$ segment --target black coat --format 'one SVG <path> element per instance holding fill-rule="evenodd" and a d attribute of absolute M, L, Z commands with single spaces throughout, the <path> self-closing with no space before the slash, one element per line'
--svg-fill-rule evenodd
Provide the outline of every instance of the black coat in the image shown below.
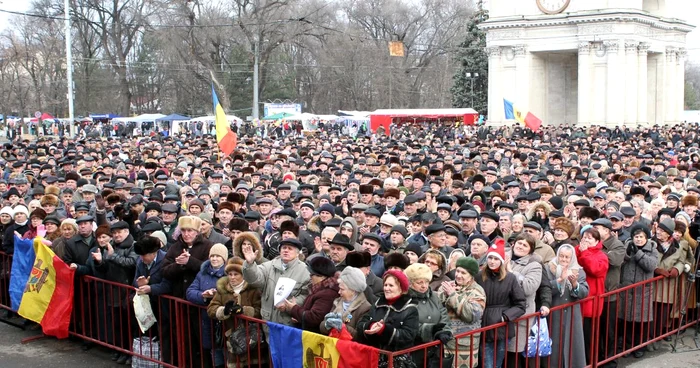
<path fill-rule="evenodd" d="M 194 240 L 192 248 L 189 249 L 190 257 L 188 263 L 184 265 L 177 264 L 175 260 L 187 247 L 183 241 L 179 239 L 170 247 L 165 257 L 163 264 L 163 276 L 170 281 L 172 288 L 172 295 L 184 299 L 186 295 L 186 291 L 195 279 L 200 270 L 202 263 L 209 259 L 209 251 L 213 244 L 200 233 Z"/>
<path fill-rule="evenodd" d="M 114 252 L 111 256 L 107 254 L 107 249 L 98 247 L 90 251 L 93 252 L 100 250 L 103 258 L 100 263 L 96 263 L 90 255 L 89 262 L 93 269 L 93 273 L 98 277 L 127 285 L 131 284 L 135 273 L 138 256 L 134 250 L 134 239 L 130 234 L 122 243 L 113 245 Z"/>
<path fill-rule="evenodd" d="M 369 312 L 362 317 L 358 323 L 356 328 L 360 340 L 365 342 L 370 345 L 384 350 L 395 351 L 406 349 L 414 346 L 414 341 L 418 332 L 419 324 L 419 320 L 418 311 L 415 305 L 411 304 L 411 298 L 405 294 L 392 304 L 388 304 L 383 295 L 373 304 Z M 369 330 L 372 323 L 377 322 L 384 319 L 385 324 L 385 328 L 380 334 L 370 335 L 365 334 L 364 330 Z"/>
<path fill-rule="evenodd" d="M 10 255 L 14 253 L 14 233 L 15 231 L 19 233 L 21 237 L 25 232 L 29 230 L 29 221 L 24 225 L 20 225 L 13 223 L 6 228 L 4 235 L 2 245 L 2 251 Z"/>
<path fill-rule="evenodd" d="M 486 305 L 482 320 L 482 327 L 498 324 L 504 321 L 508 321 L 508 337 L 515 337 L 516 325 L 512 322 L 525 314 L 526 306 L 526 298 L 523 290 L 514 274 L 508 272 L 503 280 L 498 280 L 498 275 L 485 268 L 486 275 L 486 279 L 480 274 L 475 277 L 476 281 L 484 290 L 486 297 Z M 506 328 L 498 328 L 496 337 L 491 329 L 485 333 L 485 338 L 487 342 L 492 342 L 496 339 L 502 341 L 505 337 Z"/>
<path fill-rule="evenodd" d="M 90 244 L 86 244 L 80 234 L 77 234 L 71 238 L 66 243 L 64 258 L 64 262 L 69 265 L 74 262 L 78 267 L 76 270 L 76 276 L 91 275 L 92 271 L 88 263 L 91 257 L 90 252 L 93 248 L 98 247 L 98 244 L 93 232 Z"/>

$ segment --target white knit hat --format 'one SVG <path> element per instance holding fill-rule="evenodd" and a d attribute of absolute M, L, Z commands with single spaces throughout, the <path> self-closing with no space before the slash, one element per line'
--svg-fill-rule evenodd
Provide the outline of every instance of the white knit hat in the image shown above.
<path fill-rule="evenodd" d="M 9 215 L 10 217 L 14 217 L 14 211 L 11 207 L 7 206 L 6 206 L 1 209 L 0 210 L 0 215 L 5 214 Z"/>
<path fill-rule="evenodd" d="M 362 271 L 354 267 L 348 266 L 340 273 L 339 280 L 343 282 L 347 288 L 358 293 L 363 293 L 367 286 L 365 277 Z"/>
<path fill-rule="evenodd" d="M 29 212 L 26 206 L 22 205 L 17 205 L 19 206 L 14 207 L 14 211 L 13 216 L 19 213 L 24 213 L 27 217 L 29 216 Z"/>

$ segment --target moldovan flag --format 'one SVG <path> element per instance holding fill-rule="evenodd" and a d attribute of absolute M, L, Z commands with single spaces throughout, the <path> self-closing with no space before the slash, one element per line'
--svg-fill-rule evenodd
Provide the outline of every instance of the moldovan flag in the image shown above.
<path fill-rule="evenodd" d="M 511 102 L 505 99 L 504 100 L 505 118 L 515 120 L 519 122 L 529 128 L 533 131 L 536 131 L 540 128 L 542 121 L 529 111 L 526 113 L 519 109 Z"/>
<path fill-rule="evenodd" d="M 269 344 L 274 368 L 355 368 L 374 367 L 378 366 L 379 353 L 378 349 L 349 341 L 341 340 L 279 324 L 267 322 L 269 329 Z"/>
<path fill-rule="evenodd" d="M 22 239 L 15 234 L 14 237 L 14 251 L 12 261 L 12 265 L 9 290 L 12 311 L 17 312 L 20 306 L 28 280 L 35 262 L 36 257 L 33 244 L 33 239 Z"/>
<path fill-rule="evenodd" d="M 237 135 L 231 130 L 224 111 L 219 101 L 212 83 L 212 90 L 213 106 L 215 118 L 216 138 L 219 148 L 224 154 L 228 156 L 234 151 L 237 144 Z"/>
<path fill-rule="evenodd" d="M 19 315 L 40 324 L 44 334 L 61 338 L 67 338 L 73 303 L 74 286 L 73 282 L 75 271 L 70 269 L 50 248 L 43 243 L 41 237 L 36 237 L 34 241 L 35 262 L 30 272 L 18 311 Z"/>

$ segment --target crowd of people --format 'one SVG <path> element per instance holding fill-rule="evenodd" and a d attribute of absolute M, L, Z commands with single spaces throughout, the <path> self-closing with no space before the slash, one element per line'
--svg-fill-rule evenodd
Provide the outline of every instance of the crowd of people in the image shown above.
<path fill-rule="evenodd" d="M 154 310 L 166 313 L 157 298 L 166 294 L 202 306 L 202 330 L 195 334 L 202 346 L 204 366 L 222 367 L 248 362 L 215 336 L 231 336 L 237 314 L 349 339 L 392 352 L 439 340 L 444 349 L 435 347 L 393 357 L 395 367 L 434 367 L 442 361 L 455 367 L 511 367 L 538 364 L 534 358 L 524 358 L 531 326 L 539 324 L 533 312 L 549 319 L 553 349 L 545 367 L 581 367 L 621 346 L 636 358 L 645 356 L 639 345 L 680 325 L 681 310 L 696 309 L 694 288 L 691 299 L 682 292 L 697 264 L 698 210 L 700 155 L 698 125 L 630 129 L 544 127 L 537 133 L 518 128 L 460 127 L 459 131 L 393 124 L 387 134 L 348 138 L 335 130 L 322 130 L 311 137 L 240 135 L 235 153 L 225 157 L 217 152 L 215 137 L 90 137 L 80 140 L 13 141 L 2 146 L 0 167 L 5 170 L 0 185 L 4 201 L 0 214 L 3 253 L 13 254 L 13 233 L 32 239 L 43 226 L 54 252 L 81 276 L 86 275 L 133 287 L 136 293 L 150 295 Z M 112 330 L 130 325 L 118 315 L 131 304 L 117 298 L 101 298 L 109 301 L 98 309 Z M 656 283 L 648 282 L 599 304 L 585 299 L 662 276 Z M 275 293 L 280 277 L 296 281 L 287 299 L 274 305 Z M 172 341 L 160 340 L 162 355 L 167 361 Z M 591 344 L 594 331 L 609 338 L 596 346 Z M 462 336 L 471 331 L 504 323 L 508 326 Z M 116 352 L 113 360 L 129 364 L 131 356 Z M 616 334 L 621 327 L 636 333 Z M 151 327 L 162 329 L 168 318 Z"/>

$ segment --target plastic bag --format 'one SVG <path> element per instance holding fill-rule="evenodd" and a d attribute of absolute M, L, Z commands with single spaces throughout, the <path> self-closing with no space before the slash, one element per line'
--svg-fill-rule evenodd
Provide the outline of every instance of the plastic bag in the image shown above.
<path fill-rule="evenodd" d="M 141 332 L 144 333 L 152 326 L 157 322 L 156 318 L 151 308 L 150 299 L 148 294 L 136 294 L 133 299 L 134 313 L 139 325 Z"/>
<path fill-rule="evenodd" d="M 531 328 L 526 350 L 522 352 L 523 355 L 530 358 L 539 356 L 544 357 L 551 355 L 552 351 L 552 341 L 550 337 L 546 318 L 542 317 L 539 321 L 539 324 L 535 323 Z"/>
<path fill-rule="evenodd" d="M 160 360 L 160 348 L 158 343 L 155 338 L 151 339 L 145 336 L 133 338 L 132 348 L 132 352 L 158 361 Z M 163 366 L 153 361 L 144 359 L 138 355 L 134 355 L 132 359 L 132 368 L 159 368 Z"/>

